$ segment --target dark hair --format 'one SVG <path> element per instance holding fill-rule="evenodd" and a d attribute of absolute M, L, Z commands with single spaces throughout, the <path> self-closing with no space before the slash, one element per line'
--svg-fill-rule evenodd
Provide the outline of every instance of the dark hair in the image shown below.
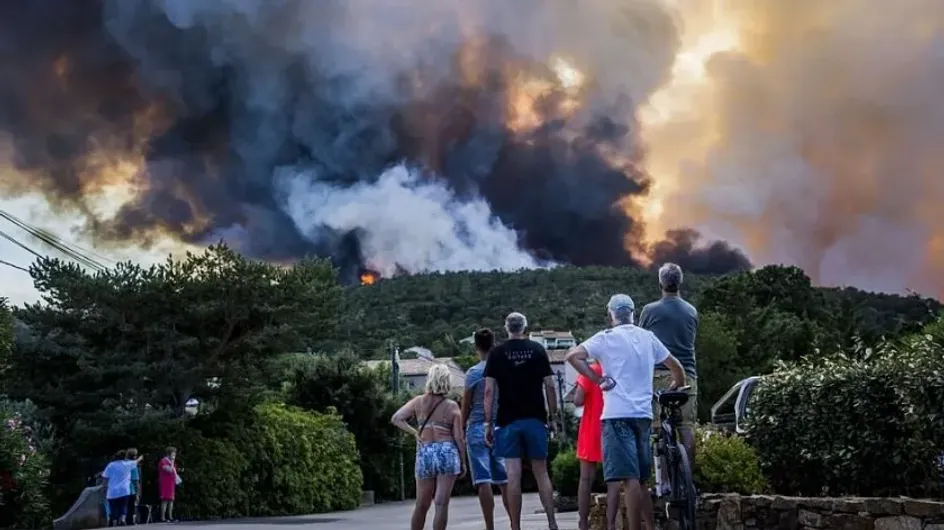
<path fill-rule="evenodd" d="M 126 455 L 127 459 L 136 459 L 138 455 L 138 452 L 136 448 L 130 448 L 126 451 Z"/>
<path fill-rule="evenodd" d="M 474 332 L 473 337 L 475 348 L 482 352 L 489 352 L 494 345 L 494 334 L 489 328 L 483 328 Z"/>
<path fill-rule="evenodd" d="M 126 458 L 126 450 L 120 450 L 116 452 L 115 457 L 116 460 L 125 460 Z"/>
<path fill-rule="evenodd" d="M 174 447 L 171 446 L 166 448 L 165 453 L 168 457 L 169 456 L 177 451 L 175 447 Z"/>

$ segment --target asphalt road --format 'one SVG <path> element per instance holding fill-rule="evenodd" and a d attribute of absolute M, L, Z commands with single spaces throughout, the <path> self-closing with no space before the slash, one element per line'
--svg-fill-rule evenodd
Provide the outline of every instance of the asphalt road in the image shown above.
<path fill-rule="evenodd" d="M 231 520 L 212 522 L 181 523 L 173 526 L 213 530 L 290 530 L 294 527 L 309 527 L 313 530 L 408 530 L 413 506 L 412 502 L 400 503 L 388 503 L 346 512 L 305 516 L 258 519 Z M 473 497 L 454 498 L 450 504 L 449 529 L 464 530 L 483 530 L 484 526 L 477 499 Z M 537 494 L 526 494 L 524 500 L 522 523 L 523 530 L 548 530 L 547 521 L 545 515 L 534 513 L 541 507 Z M 558 524 L 561 530 L 577 530 L 577 513 L 564 513 L 557 516 Z M 496 529 L 505 530 L 509 528 L 507 516 L 499 505 L 496 509 Z M 427 517 L 426 529 L 432 529 L 433 507 Z"/>

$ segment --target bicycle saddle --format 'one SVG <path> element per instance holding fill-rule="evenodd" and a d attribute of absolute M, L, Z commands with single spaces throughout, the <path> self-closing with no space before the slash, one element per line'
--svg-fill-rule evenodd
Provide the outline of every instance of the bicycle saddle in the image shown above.
<path fill-rule="evenodd" d="M 688 391 L 692 387 L 688 386 L 684 386 L 671 391 L 663 391 L 658 394 L 658 402 L 661 406 L 668 407 L 680 407 L 686 404 L 689 399 Z"/>

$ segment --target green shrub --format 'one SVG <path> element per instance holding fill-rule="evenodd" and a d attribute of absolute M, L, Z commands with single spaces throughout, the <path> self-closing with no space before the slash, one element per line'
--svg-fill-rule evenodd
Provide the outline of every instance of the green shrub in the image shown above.
<path fill-rule="evenodd" d="M 178 441 L 178 466 L 183 469 L 181 475 L 183 482 L 178 488 L 176 511 L 190 519 L 219 519 L 240 517 L 250 514 L 249 505 L 251 478 L 248 474 L 249 462 L 246 456 L 231 441 L 207 438 L 195 432 L 188 435 L 186 440 Z M 156 470 L 158 460 L 149 463 Z"/>
<path fill-rule="evenodd" d="M 792 366 L 783 366 L 761 381 L 751 400 L 749 435 L 770 484 L 777 493 L 807 495 L 936 496 L 940 490 L 937 456 L 944 444 L 944 358 L 941 347 L 929 336 L 922 335 L 896 344 L 884 345 L 876 351 L 866 350 L 856 357 L 840 355 Z"/>
<path fill-rule="evenodd" d="M 254 447 L 249 448 L 249 472 L 254 481 L 247 484 L 251 489 L 251 516 L 275 515 L 293 515 L 352 509 L 359 506 L 363 479 L 358 464 L 358 452 L 353 436 L 349 433 L 340 417 L 332 414 L 317 414 L 279 404 L 268 404 L 257 408 L 257 420 L 254 431 L 258 437 L 254 441 Z"/>
<path fill-rule="evenodd" d="M 27 434 L 21 427 L 19 420 L 14 418 L 7 421 L 5 425 L 0 425 L 0 528 L 8 528 L 14 525 L 18 528 L 40 528 L 48 526 L 51 520 L 48 498 L 46 496 L 49 468 L 46 458 L 35 450 Z"/>
<path fill-rule="evenodd" d="M 761 471 L 757 455 L 754 450 L 742 437 L 730 435 L 707 429 L 698 429 L 695 471 L 695 483 L 699 491 L 717 493 L 738 493 L 747 495 L 761 493 L 766 490 L 766 481 Z"/>
<path fill-rule="evenodd" d="M 551 469 L 553 476 L 553 481 L 557 492 L 562 496 L 572 497 L 577 495 L 580 473 L 580 461 L 578 460 L 574 451 L 565 450 L 558 453 L 552 462 Z"/>

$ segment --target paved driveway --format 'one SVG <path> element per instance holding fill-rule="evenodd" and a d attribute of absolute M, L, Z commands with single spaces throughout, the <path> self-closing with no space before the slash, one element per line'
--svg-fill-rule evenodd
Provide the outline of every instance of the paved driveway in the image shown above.
<path fill-rule="evenodd" d="M 360 509 L 355 511 L 306 516 L 209 522 L 183 523 L 175 526 L 198 528 L 210 530 L 292 530 L 292 527 L 309 527 L 313 530 L 399 530 L 408 529 L 413 505 L 410 501 L 405 503 L 389 503 Z M 484 529 L 477 498 L 471 497 L 454 498 L 450 505 L 449 529 L 464 530 L 480 530 Z M 539 530 L 548 528 L 544 514 L 534 514 L 541 507 L 537 494 L 527 494 L 524 498 L 522 530 Z M 557 516 L 561 530 L 577 530 L 577 513 L 564 513 Z M 509 528 L 507 517 L 500 505 L 496 509 L 496 529 L 503 530 Z M 426 529 L 432 529 L 433 508 L 427 518 Z"/>

